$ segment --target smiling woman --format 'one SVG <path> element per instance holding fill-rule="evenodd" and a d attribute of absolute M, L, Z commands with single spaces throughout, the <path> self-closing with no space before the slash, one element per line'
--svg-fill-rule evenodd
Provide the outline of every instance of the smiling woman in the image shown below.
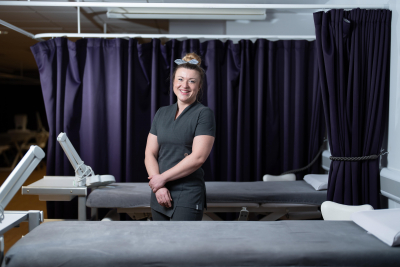
<path fill-rule="evenodd" d="M 178 64 L 172 76 L 172 80 L 174 81 L 174 92 L 177 98 L 179 94 L 177 94 L 175 85 L 180 87 L 184 86 L 183 85 L 184 78 L 188 79 L 190 84 L 191 84 L 190 88 L 198 89 L 197 90 L 194 95 L 195 95 L 197 100 L 200 101 L 203 93 L 202 87 L 204 79 L 205 73 L 204 75 L 204 70 L 200 67 L 201 63 L 201 58 L 195 53 L 187 53 L 183 59 L 178 59 L 174 62 Z M 186 75 L 184 76 L 181 75 Z"/>
<path fill-rule="evenodd" d="M 190 104 L 196 101 L 197 96 L 200 90 L 199 84 L 201 80 L 199 73 L 195 70 L 180 68 L 175 74 L 173 90 L 178 100 L 182 103 L 188 103 Z M 177 114 L 176 118 L 179 115 Z"/>
<path fill-rule="evenodd" d="M 152 190 L 151 204 L 153 220 L 202 220 L 203 210 L 206 206 L 204 172 L 201 167 L 211 152 L 215 137 L 215 123 L 213 111 L 201 104 L 198 100 L 205 73 L 200 66 L 201 59 L 198 55 L 191 53 L 182 58 L 175 61 L 178 65 L 172 76 L 174 93 L 177 97 L 177 102 L 172 105 L 160 108 L 155 115 L 148 137 L 145 154 L 145 164 L 150 180 L 149 185 Z"/>

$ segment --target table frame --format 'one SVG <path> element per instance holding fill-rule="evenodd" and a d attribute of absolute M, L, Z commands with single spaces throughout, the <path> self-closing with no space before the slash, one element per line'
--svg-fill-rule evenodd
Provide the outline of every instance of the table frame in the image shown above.
<path fill-rule="evenodd" d="M 71 201 L 73 198 L 78 197 L 78 220 L 82 221 L 86 221 L 86 205 L 87 187 L 85 186 L 77 187 L 73 186 L 74 176 L 44 176 L 44 178 L 39 180 L 38 181 L 27 186 L 22 186 L 22 195 L 38 195 L 40 201 Z"/>

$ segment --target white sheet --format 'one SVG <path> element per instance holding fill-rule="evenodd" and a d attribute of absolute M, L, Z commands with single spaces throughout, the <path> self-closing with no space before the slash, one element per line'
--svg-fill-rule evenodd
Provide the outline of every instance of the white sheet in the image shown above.
<path fill-rule="evenodd" d="M 365 211 L 357 212 L 352 215 L 352 220 L 367 231 L 375 236 L 382 241 L 390 246 L 396 246 L 400 245 L 400 209 L 385 209 L 383 210 L 377 210 Z"/>

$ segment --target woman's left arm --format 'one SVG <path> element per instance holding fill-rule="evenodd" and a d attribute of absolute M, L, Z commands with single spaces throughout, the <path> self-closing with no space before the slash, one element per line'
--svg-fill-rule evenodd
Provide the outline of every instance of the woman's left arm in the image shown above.
<path fill-rule="evenodd" d="M 172 168 L 166 171 L 161 174 L 153 175 L 149 177 L 150 181 L 149 184 L 154 193 L 160 188 L 164 186 L 167 182 L 171 181 L 188 176 L 189 175 L 201 167 L 208 157 L 211 151 L 215 138 L 215 137 L 208 135 L 199 135 L 194 138 L 192 148 L 192 153 L 187 156 L 176 165 Z"/>

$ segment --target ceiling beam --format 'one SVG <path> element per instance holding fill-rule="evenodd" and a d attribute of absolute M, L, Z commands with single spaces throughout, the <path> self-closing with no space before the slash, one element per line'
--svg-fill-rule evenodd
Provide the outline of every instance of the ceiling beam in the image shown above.
<path fill-rule="evenodd" d="M 20 6 L 41 7 L 39 6 L 47 7 L 51 6 L 56 7 L 122 7 L 145 8 L 165 8 L 169 9 L 182 8 L 187 8 L 194 9 L 192 8 L 215 9 L 256 9 L 347 9 L 360 8 L 373 9 L 388 8 L 388 4 L 360 4 L 338 5 L 327 4 L 329 5 L 321 4 L 212 4 L 208 3 L 204 4 L 180 3 L 149 3 L 109 2 L 63 2 L 41 1 L 0 1 L 0 6 Z"/>

